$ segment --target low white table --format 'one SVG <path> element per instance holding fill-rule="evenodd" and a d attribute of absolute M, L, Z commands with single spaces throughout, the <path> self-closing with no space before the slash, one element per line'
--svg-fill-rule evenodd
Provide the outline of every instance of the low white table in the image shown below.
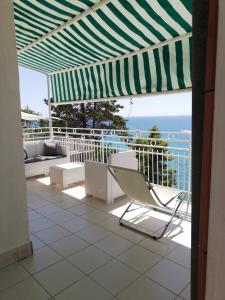
<path fill-rule="evenodd" d="M 53 184 L 58 184 L 63 188 L 67 188 L 69 184 L 74 183 L 81 181 L 84 181 L 85 177 L 84 172 L 84 164 L 82 163 L 64 163 L 66 164 L 61 164 L 49 167 L 50 182 L 53 186 Z"/>

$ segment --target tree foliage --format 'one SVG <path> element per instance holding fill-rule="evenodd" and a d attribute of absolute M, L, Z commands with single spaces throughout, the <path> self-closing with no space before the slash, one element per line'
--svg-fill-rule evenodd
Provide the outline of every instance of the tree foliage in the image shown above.
<path fill-rule="evenodd" d="M 27 105 L 26 107 L 21 109 L 21 113 L 22 112 L 26 113 L 40 116 L 41 115 L 40 112 L 37 112 L 33 110 Z M 48 120 L 42 119 L 38 121 L 36 121 L 39 127 L 48 127 L 48 122 L 49 124 Z"/>
<path fill-rule="evenodd" d="M 21 108 L 21 112 L 22 112 L 35 115 L 40 115 L 40 113 L 38 112 L 33 111 L 35 110 L 30 109 L 28 105 L 27 104 L 25 108 Z"/>
<path fill-rule="evenodd" d="M 168 143 L 162 139 L 159 130 L 155 124 L 150 130 L 149 138 L 154 140 L 154 141 L 143 139 L 137 139 L 134 143 L 139 145 L 132 147 L 137 150 L 137 157 L 140 162 L 140 169 L 152 183 L 158 184 L 166 186 L 172 186 L 176 184 L 176 170 L 171 168 L 168 163 L 173 160 L 173 156 L 167 151 Z"/>
<path fill-rule="evenodd" d="M 52 106 L 52 116 L 63 120 L 53 120 L 54 124 L 53 125 L 57 127 L 61 127 L 86 128 L 112 129 L 126 129 L 126 121 L 123 117 L 118 115 L 118 112 L 124 107 L 115 101 L 108 102 L 89 103 L 85 104 L 83 103 L 79 104 L 67 105 Z M 47 105 L 48 102 L 45 98 L 44 101 Z"/>

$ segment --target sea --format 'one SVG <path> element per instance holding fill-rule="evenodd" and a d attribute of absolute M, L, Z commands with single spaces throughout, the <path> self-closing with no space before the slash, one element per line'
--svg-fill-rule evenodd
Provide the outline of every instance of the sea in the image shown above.
<path fill-rule="evenodd" d="M 141 136 L 149 136 L 149 131 L 155 124 L 161 133 L 161 139 L 179 139 L 179 142 L 174 142 L 172 141 L 168 143 L 168 147 L 174 147 L 185 148 L 190 147 L 190 143 L 183 142 L 182 140 L 187 140 L 190 136 L 192 128 L 191 127 L 192 123 L 191 120 L 191 116 L 156 116 L 154 117 L 151 116 L 147 117 L 130 117 L 126 119 L 126 125 L 129 131 L 130 130 L 129 134 L 135 136 L 135 132 L 131 131 L 144 131 L 146 132 L 141 132 Z M 116 141 L 121 142 L 120 137 L 116 135 L 117 136 L 107 136 L 105 140 L 107 143 L 111 141 Z M 169 134 L 168 132 L 173 132 Z M 174 133 L 177 132 L 178 134 Z"/>
<path fill-rule="evenodd" d="M 149 130 L 155 125 L 158 127 L 159 131 L 174 132 L 179 132 L 179 135 L 176 135 L 176 138 L 185 139 L 191 137 L 186 134 L 191 133 L 192 127 L 192 120 L 191 116 L 150 116 L 148 117 L 131 117 L 127 119 L 127 128 L 130 130 Z M 190 162 L 189 159 L 179 159 L 175 157 L 173 161 L 169 163 L 170 167 L 174 168 L 177 172 L 176 181 L 176 187 L 186 190 L 190 189 L 189 181 L 190 179 L 189 172 L 191 172 L 189 165 Z M 174 154 L 178 154 L 177 150 L 174 149 L 177 147 L 182 148 L 189 148 L 191 146 L 189 142 L 185 142 L 169 142 L 167 146 L 171 147 L 169 151 Z M 165 134 L 161 134 L 161 137 L 168 137 L 168 133 Z M 187 155 L 191 152 L 185 152 L 183 154 Z M 182 154 L 182 151 L 179 150 L 179 154 Z"/>
<path fill-rule="evenodd" d="M 154 126 L 155 125 L 157 126 L 159 130 L 164 131 L 191 131 L 191 116 L 150 116 L 148 117 L 129 117 L 127 120 L 127 127 L 131 130 L 148 130 Z"/>
<path fill-rule="evenodd" d="M 147 117 L 128 117 L 126 125 L 131 136 L 136 134 L 130 130 L 134 130 L 147 131 L 140 134 L 143 136 L 147 136 L 150 134 L 148 132 L 155 124 L 161 133 L 161 138 L 168 140 L 168 152 L 174 155 L 174 159 L 168 162 L 168 166 L 175 170 L 176 170 L 176 182 L 174 186 L 179 189 L 185 190 L 189 190 L 190 186 L 190 178 L 191 168 L 190 170 L 191 163 L 190 159 L 191 151 L 191 140 L 192 120 L 191 116 L 151 116 Z M 120 144 L 121 140 L 120 136 L 112 136 L 108 135 L 110 136 L 105 137 L 105 143 L 109 144 L 112 142 L 118 142 L 117 147 L 123 147 L 124 149 L 124 144 Z M 174 133 L 167 133 L 172 132 Z"/>

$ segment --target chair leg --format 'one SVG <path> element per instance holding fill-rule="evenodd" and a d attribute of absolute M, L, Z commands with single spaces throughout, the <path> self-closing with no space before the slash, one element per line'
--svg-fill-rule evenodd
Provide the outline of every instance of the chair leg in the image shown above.
<path fill-rule="evenodd" d="M 153 239 L 157 240 L 162 238 L 164 235 L 168 227 L 171 223 L 179 208 L 182 202 L 180 201 L 177 206 L 169 221 L 165 226 L 162 232 L 159 236 L 153 236 Z"/>
<path fill-rule="evenodd" d="M 129 209 L 134 202 L 135 201 L 132 201 L 122 215 L 119 220 L 119 224 L 124 226 L 133 230 L 141 233 L 155 240 L 157 240 L 161 239 L 164 235 L 168 227 L 171 223 L 177 212 L 182 203 L 182 201 L 179 202 L 174 212 L 173 212 L 169 221 L 165 226 L 162 232 L 159 236 L 153 235 L 150 234 L 144 231 L 142 231 L 138 229 L 133 227 L 134 226 L 129 226 L 129 224 L 121 222 L 125 214 L 129 212 Z M 155 209 L 156 211 L 158 210 L 156 209 Z"/>
<path fill-rule="evenodd" d="M 124 216 L 128 211 L 129 213 L 129 208 L 130 208 L 134 201 L 131 201 L 131 202 L 122 215 L 119 220 L 119 224 L 122 225 L 123 225 L 122 222 L 121 222 Z"/>

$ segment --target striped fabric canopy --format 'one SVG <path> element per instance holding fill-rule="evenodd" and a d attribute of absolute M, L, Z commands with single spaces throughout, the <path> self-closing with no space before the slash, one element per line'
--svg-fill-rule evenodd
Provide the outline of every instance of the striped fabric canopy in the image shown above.
<path fill-rule="evenodd" d="M 71 103 L 79 101 L 87 101 L 120 97 L 191 88 L 191 46 L 192 24 L 192 0 L 91 0 L 14 0 L 14 11 L 18 58 L 19 64 L 45 73 L 50 75 L 53 102 L 59 104 Z"/>

